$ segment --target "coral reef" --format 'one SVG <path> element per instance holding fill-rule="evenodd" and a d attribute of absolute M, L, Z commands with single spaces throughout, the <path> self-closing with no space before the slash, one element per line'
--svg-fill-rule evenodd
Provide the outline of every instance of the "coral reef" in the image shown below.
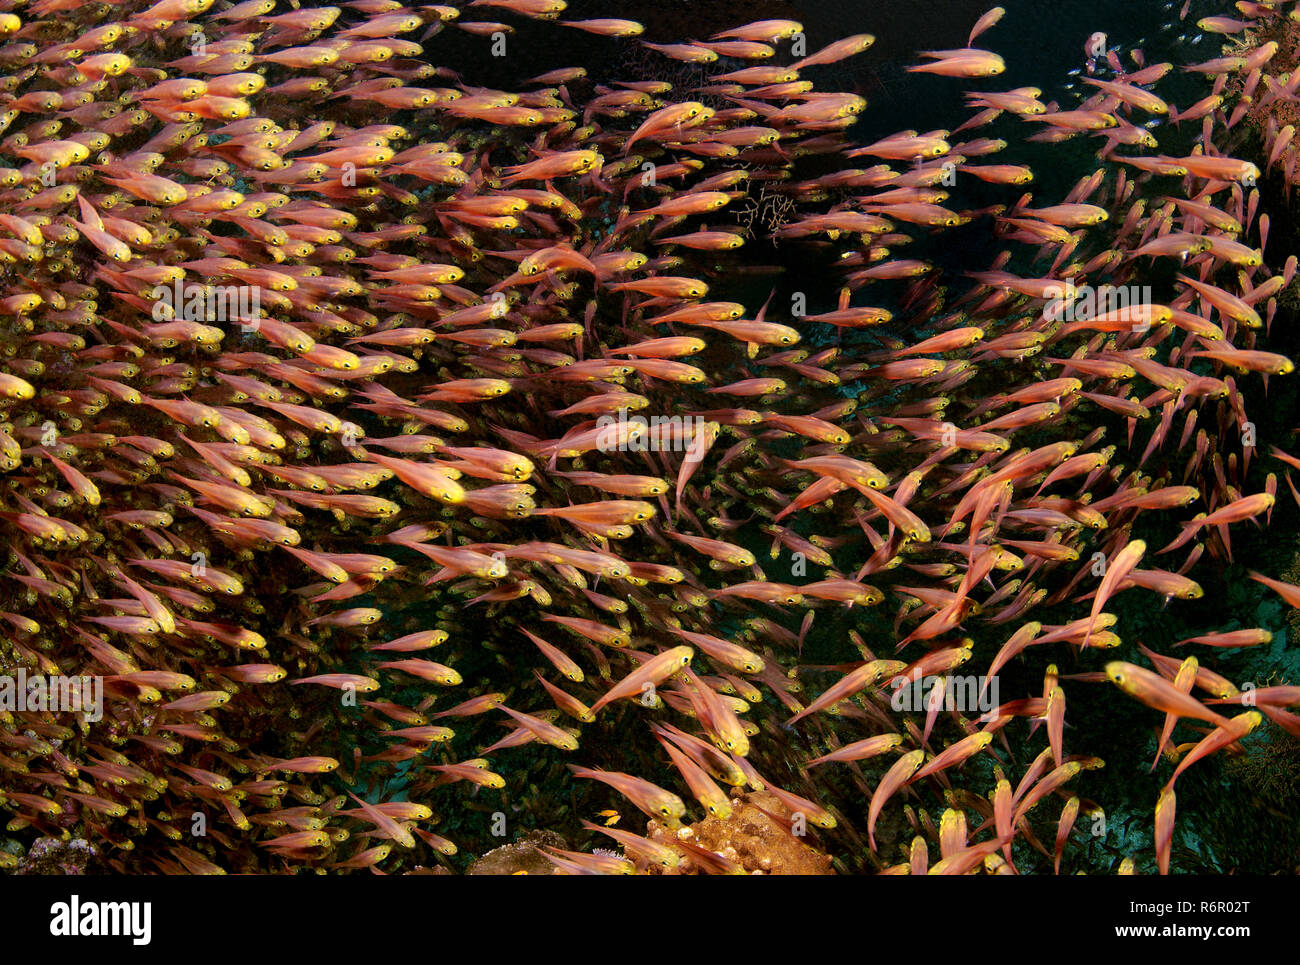
<path fill-rule="evenodd" d="M 15 863 L 13 870 L 16 875 L 82 875 L 95 870 L 96 849 L 84 839 L 65 841 L 56 838 L 44 837 L 34 842 L 24 857 Z"/>
<path fill-rule="evenodd" d="M 532 830 L 516 841 L 502 846 L 484 855 L 469 866 L 466 873 L 472 875 L 555 874 L 555 869 L 542 848 L 564 848 L 566 843 L 557 833 L 541 830 Z"/>
<path fill-rule="evenodd" d="M 789 825 L 791 815 L 776 797 L 759 790 L 735 796 L 730 814 L 725 817 L 711 817 L 696 823 L 675 828 L 665 827 L 651 818 L 647 832 L 648 839 L 668 845 L 686 842 L 736 866 L 733 870 L 738 873 L 788 875 L 831 875 L 831 858 L 817 850 L 807 842 L 802 834 L 793 834 Z M 708 857 L 691 852 L 685 855 L 678 866 L 660 871 L 664 874 L 706 873 L 711 870 Z"/>

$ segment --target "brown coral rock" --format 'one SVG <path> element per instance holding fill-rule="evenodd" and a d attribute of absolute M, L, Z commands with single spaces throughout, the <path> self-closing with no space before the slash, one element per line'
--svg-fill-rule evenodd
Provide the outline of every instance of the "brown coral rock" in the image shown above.
<path fill-rule="evenodd" d="M 553 832 L 542 830 L 531 831 L 519 840 L 495 849 L 473 863 L 466 873 L 472 875 L 510 875 L 524 873 L 531 875 L 548 875 L 554 873 L 554 867 L 541 851 L 541 846 L 564 849 L 567 845 L 563 838 Z"/>
<path fill-rule="evenodd" d="M 675 829 L 668 828 L 651 819 L 646 837 L 664 843 L 688 842 L 713 853 L 753 874 L 794 875 L 831 875 L 831 857 L 813 848 L 770 815 L 786 816 L 790 813 L 774 796 L 758 790 L 733 799 L 731 815 L 724 819 L 712 817 L 700 822 Z M 699 859 L 687 853 L 679 867 L 661 873 L 672 874 L 700 874 Z"/>

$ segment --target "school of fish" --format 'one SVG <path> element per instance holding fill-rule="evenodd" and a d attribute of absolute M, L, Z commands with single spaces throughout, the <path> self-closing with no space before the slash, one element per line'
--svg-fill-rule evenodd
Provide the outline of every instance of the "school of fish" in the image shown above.
<path fill-rule="evenodd" d="M 1001 8 L 979 19 L 964 49 L 921 51 L 907 69 L 965 89 L 971 116 L 957 128 L 865 138 L 866 99 L 816 86 L 874 43 L 866 33 L 811 48 L 796 21 L 763 20 L 678 43 L 650 43 L 637 21 L 575 18 L 563 0 L 489 0 L 421 6 L 374 0 L 301 8 L 284 0 L 0 0 L 0 523 L 8 558 L 0 577 L 0 657 L 6 672 L 103 677 L 103 720 L 57 710 L 0 710 L 0 805 L 17 840 L 84 838 L 110 872 L 179 874 L 432 869 L 459 852 L 455 832 L 505 816 L 510 834 L 568 815 L 560 833 L 621 851 L 547 851 L 559 873 L 743 872 L 734 857 L 649 840 L 641 814 L 667 826 L 730 814 L 735 793 L 764 787 L 786 806 L 779 822 L 848 869 L 920 874 L 1067 870 L 1076 821 L 1104 807 L 1077 789 L 1100 765 L 1069 706 L 1106 695 L 1147 705 L 1165 785 L 1152 806 L 1156 864 L 1169 871 L 1178 776 L 1266 725 L 1300 736 L 1300 686 L 1241 689 L 1211 670 L 1217 648 L 1266 645 L 1267 629 L 1206 633 L 1165 656 L 1130 640 L 1108 604 L 1129 589 L 1157 604 L 1202 596 L 1196 575 L 1232 560 L 1234 530 L 1268 522 L 1281 478 L 1299 505 L 1288 440 L 1259 439 L 1247 406 L 1294 371 L 1280 347 L 1297 256 L 1272 267 L 1258 181 L 1294 163 L 1291 128 L 1270 127 L 1260 163 L 1238 158 L 1250 106 L 1300 101 L 1300 70 L 1280 65 L 1270 32 L 1300 18 L 1295 0 L 1247 0 L 1199 25 L 1235 51 L 1201 64 L 1146 63 L 1140 51 L 1101 52 L 1078 105 L 1042 101 L 1038 88 L 1002 89 Z M 577 33 L 654 58 L 664 77 L 598 77 L 564 62 L 506 92 L 474 86 L 454 68 L 458 48 Z M 1036 681 L 987 711 L 890 705 L 900 684 L 958 673 L 992 678 L 1013 668 Z M 1034 194 L 1034 172 L 989 124 L 1030 141 L 1095 146 L 1096 170 L 1059 198 Z M 817 262 L 835 285 L 791 301 L 754 262 Z M 608 811 L 530 811 L 531 766 Z M 1155 301 L 1083 311 L 1074 292 L 1147 285 Z M 1204 99 L 1174 106 L 1160 95 L 1167 74 L 1199 76 Z M 803 649 L 830 634 L 849 663 L 812 663 Z M 962 269 L 912 256 L 966 245 Z M 1259 573 L 1293 607 L 1300 589 Z"/>

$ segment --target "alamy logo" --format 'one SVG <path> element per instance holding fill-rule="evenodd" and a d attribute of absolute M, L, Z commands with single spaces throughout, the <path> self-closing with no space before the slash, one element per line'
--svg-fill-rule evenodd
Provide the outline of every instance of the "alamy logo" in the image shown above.
<path fill-rule="evenodd" d="M 0 711 L 15 712 L 44 712 L 83 713 L 87 722 L 99 722 L 103 716 L 103 678 L 95 676 L 28 675 L 24 668 L 19 668 L 14 676 L 6 675 L 0 676 Z"/>
<path fill-rule="evenodd" d="M 654 416 L 628 415 L 628 409 L 621 409 L 617 416 L 603 415 L 597 421 L 597 447 L 601 452 L 616 451 L 646 452 L 684 451 L 697 458 L 709 445 L 709 420 L 698 416 Z"/>
<path fill-rule="evenodd" d="M 1050 286 L 1043 291 L 1048 301 L 1047 318 L 1067 322 L 1084 321 L 1134 308 L 1132 319 L 1134 329 L 1143 330 L 1150 327 L 1150 314 L 1137 309 L 1152 304 L 1152 286 L 1113 286 L 1104 284 L 1095 288 L 1089 285 L 1076 286 L 1068 281 L 1062 286 Z M 1118 315 L 1116 320 L 1123 320 L 1123 315 Z"/>
<path fill-rule="evenodd" d="M 998 678 L 968 675 L 921 676 L 916 670 L 907 676 L 901 675 L 893 680 L 890 701 L 892 709 L 901 712 L 927 712 L 932 709 L 952 710 L 967 713 L 977 710 L 988 712 L 999 706 Z"/>
<path fill-rule="evenodd" d="M 216 286 L 184 283 L 177 278 L 172 286 L 158 285 L 151 291 L 153 300 L 152 315 L 154 321 L 246 321 L 258 318 L 260 314 L 260 288 L 256 286 Z"/>
<path fill-rule="evenodd" d="M 50 934 L 55 937 L 104 936 L 130 936 L 136 946 L 147 945 L 151 942 L 151 902 L 82 902 L 75 893 L 68 902 L 57 902 L 51 906 Z"/>

